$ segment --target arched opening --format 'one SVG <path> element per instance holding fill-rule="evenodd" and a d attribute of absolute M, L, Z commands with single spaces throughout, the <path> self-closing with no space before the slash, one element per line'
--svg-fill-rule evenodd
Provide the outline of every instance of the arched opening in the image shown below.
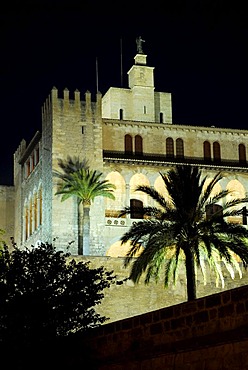
<path fill-rule="evenodd" d="M 125 154 L 133 154 L 132 138 L 132 136 L 128 134 L 126 134 L 125 137 Z"/>

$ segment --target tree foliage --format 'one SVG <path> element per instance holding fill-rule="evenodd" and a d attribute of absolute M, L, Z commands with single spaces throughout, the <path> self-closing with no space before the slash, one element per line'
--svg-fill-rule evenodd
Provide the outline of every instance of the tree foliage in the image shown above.
<path fill-rule="evenodd" d="M 82 254 L 86 255 L 90 254 L 90 218 L 89 214 L 91 205 L 96 197 L 105 197 L 114 200 L 115 198 L 114 193 L 115 185 L 110 183 L 109 180 L 102 179 L 103 174 L 99 171 L 90 169 L 87 159 L 81 160 L 77 157 L 72 158 L 69 155 L 66 160 L 59 159 L 58 164 L 61 171 L 55 170 L 53 174 L 58 180 L 58 189 L 54 195 L 61 195 L 61 201 L 65 201 L 69 198 L 73 197 L 77 200 L 78 208 L 78 228 L 79 232 L 78 239 L 78 255 Z M 83 208 L 83 212 L 81 212 L 80 204 Z"/>
<path fill-rule="evenodd" d="M 104 296 L 104 289 L 109 287 L 116 280 L 112 271 L 106 271 L 104 267 L 90 268 L 90 262 L 81 261 L 77 262 L 67 254 L 56 250 L 52 244 L 41 244 L 40 246 L 22 250 L 16 248 L 11 253 L 6 246 L 0 253 L 0 339 L 4 344 L 9 343 L 12 348 L 24 343 L 27 347 L 34 342 L 38 345 L 43 342 L 77 333 L 82 333 L 105 322 L 109 318 L 99 315 L 94 307 L 100 303 Z"/>
<path fill-rule="evenodd" d="M 166 198 L 152 187 L 139 185 L 136 190 L 144 193 L 156 202 L 157 206 L 151 207 L 144 207 L 142 211 L 145 218 L 132 224 L 130 228 L 121 238 L 122 243 L 131 242 L 131 247 L 125 259 L 126 268 L 131 262 L 130 279 L 137 283 L 143 273 L 145 276 L 145 283 L 149 283 L 152 278 L 158 281 L 162 267 L 164 272 L 164 285 L 167 287 L 170 280 L 176 281 L 178 269 L 181 262 L 185 264 L 188 300 L 196 299 L 196 267 L 200 267 L 206 278 L 205 261 L 209 263 L 210 268 L 214 268 L 217 275 L 222 279 L 221 266 L 222 261 L 232 276 L 236 267 L 240 274 L 240 271 L 234 257 L 238 256 L 246 269 L 248 262 L 248 230 L 242 225 L 228 222 L 228 217 L 240 215 L 241 210 L 237 207 L 247 202 L 247 198 L 240 199 L 236 198 L 228 200 L 227 196 L 231 193 L 227 190 L 222 190 L 217 193 L 213 192 L 214 187 L 222 178 L 221 173 L 217 173 L 213 179 L 203 175 L 199 168 L 187 165 L 174 167 L 166 174 L 160 173 L 168 194 Z M 211 207 L 217 204 L 221 204 L 217 211 L 213 213 L 210 217 L 206 217 L 206 207 Z M 120 215 L 131 213 L 132 209 L 127 206 Z M 142 250 L 138 257 L 133 257 Z"/>

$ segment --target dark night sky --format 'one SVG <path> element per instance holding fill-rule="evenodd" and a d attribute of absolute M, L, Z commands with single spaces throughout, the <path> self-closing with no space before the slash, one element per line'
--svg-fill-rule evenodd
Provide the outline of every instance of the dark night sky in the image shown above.
<path fill-rule="evenodd" d="M 133 64 L 136 51 L 136 37 L 141 35 L 144 40 L 143 49 L 147 56 L 147 65 L 155 67 L 155 90 L 172 92 L 173 123 L 240 128 L 247 128 L 248 114 L 247 110 L 248 88 L 248 18 L 245 8 L 245 2 L 222 0 L 189 0 L 151 1 L 149 7 L 147 2 L 136 1 L 123 3 L 103 1 L 47 1 L 15 0 L 3 5 L 0 14 L 0 35 L 1 39 L 0 80 L 1 139 L 0 152 L 0 184 L 12 185 L 13 154 L 22 139 L 29 142 L 37 130 L 41 130 L 41 107 L 54 85 L 61 91 L 67 87 L 73 95 L 75 89 L 80 90 L 83 99 L 86 90 L 90 90 L 94 100 L 96 91 L 96 57 L 98 61 L 98 76 L 99 90 L 104 94 L 110 86 L 121 87 L 120 38 L 122 43 L 123 87 L 127 87 L 127 72 Z"/>

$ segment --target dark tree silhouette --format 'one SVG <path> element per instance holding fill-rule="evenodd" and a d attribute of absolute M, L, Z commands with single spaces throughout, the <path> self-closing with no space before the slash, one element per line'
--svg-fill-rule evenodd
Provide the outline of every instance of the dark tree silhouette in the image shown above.
<path fill-rule="evenodd" d="M 104 267 L 90 268 L 90 262 L 81 261 L 77 262 L 67 254 L 56 250 L 52 244 L 42 244 L 38 247 L 33 247 L 23 250 L 16 248 L 10 253 L 7 247 L 0 251 L 0 345 L 9 355 L 8 362 L 15 361 L 16 366 L 23 361 L 27 364 L 27 360 L 31 355 L 31 351 L 37 353 L 37 349 L 43 348 L 50 343 L 54 345 L 62 338 L 66 338 L 80 334 L 100 325 L 106 321 L 107 317 L 99 315 L 94 308 L 99 304 L 104 296 L 104 290 L 116 281 L 112 271 L 106 271 Z"/>

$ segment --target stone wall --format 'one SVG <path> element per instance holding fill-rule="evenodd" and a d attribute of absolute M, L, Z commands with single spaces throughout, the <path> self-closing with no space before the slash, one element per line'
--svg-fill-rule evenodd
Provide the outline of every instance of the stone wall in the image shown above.
<path fill-rule="evenodd" d="M 142 277 L 138 284 L 134 285 L 128 278 L 130 268 L 124 268 L 124 258 L 104 257 L 71 256 L 78 261 L 83 260 L 90 261 L 90 267 L 93 268 L 103 266 L 109 271 L 113 270 L 116 275 L 118 283 L 105 290 L 105 295 L 100 305 L 96 306 L 97 312 L 109 318 L 108 323 L 124 319 L 138 315 L 178 304 L 187 301 L 186 282 L 186 275 L 183 263 L 181 265 L 176 285 L 171 283 L 168 288 L 164 288 L 163 281 L 163 275 L 158 283 L 152 282 L 146 286 Z M 201 272 L 197 271 L 197 297 L 199 298 L 221 292 L 248 284 L 248 273 L 241 265 L 242 275 L 241 280 L 236 272 L 235 277 L 233 281 L 227 271 L 223 266 L 223 274 L 225 278 L 225 284 L 223 288 L 220 283 L 217 287 L 214 272 L 208 271 L 206 284 L 204 284 Z"/>
<path fill-rule="evenodd" d="M 102 370 L 146 370 L 150 369 L 183 370 L 233 370 L 248 369 L 248 287 L 244 286 L 205 297 L 189 302 L 183 303 L 105 325 L 93 330 L 82 340 L 81 347 L 87 350 L 88 354 L 91 354 L 95 369 Z"/>
<path fill-rule="evenodd" d="M 10 244 L 10 238 L 14 236 L 14 208 L 15 196 L 14 187 L 12 186 L 4 186 L 0 185 L 0 229 L 4 231 L 4 235 L 0 235 L 0 240 L 2 240 L 8 244 Z"/>

